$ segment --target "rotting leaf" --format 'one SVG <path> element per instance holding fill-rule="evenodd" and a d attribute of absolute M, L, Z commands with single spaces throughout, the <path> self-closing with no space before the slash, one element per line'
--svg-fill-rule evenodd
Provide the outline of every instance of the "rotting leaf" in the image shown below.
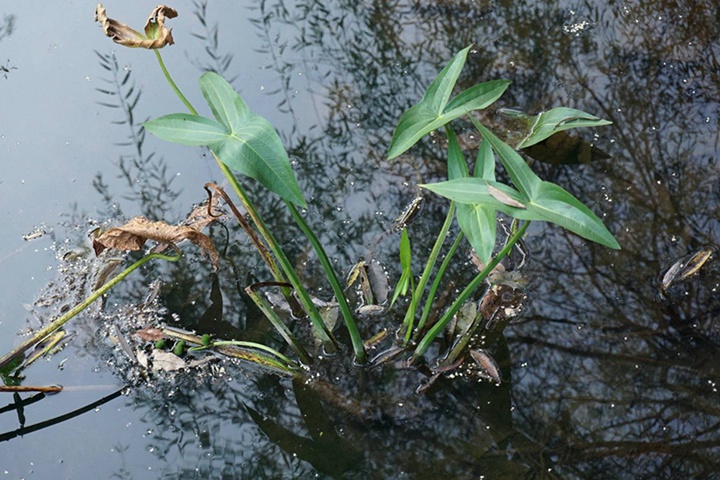
<path fill-rule="evenodd" d="M 665 273 L 660 283 L 661 291 L 667 291 L 673 285 L 683 281 L 698 272 L 711 258 L 715 252 L 715 247 L 704 247 L 698 251 L 690 254 L 682 258 L 673 264 Z"/>
<path fill-rule="evenodd" d="M 171 372 L 184 369 L 188 367 L 187 363 L 182 359 L 172 353 L 161 350 L 153 350 L 152 355 L 152 371 L 164 371 Z"/>
<path fill-rule="evenodd" d="M 153 222 L 142 216 L 137 216 L 121 227 L 111 228 L 93 240 L 93 247 L 97 255 L 110 248 L 121 250 L 137 251 L 141 249 L 147 240 L 152 240 L 164 244 L 176 244 L 183 240 L 189 240 L 209 256 L 215 270 L 217 270 L 219 256 L 211 239 L 194 228 L 186 226 L 173 226 L 161 221 Z"/>
<path fill-rule="evenodd" d="M 479 349 L 471 349 L 470 352 L 471 357 L 480 369 L 477 373 L 482 377 L 491 380 L 497 384 L 500 384 L 502 380 L 499 367 L 493 358 L 483 350 Z"/>
<path fill-rule="evenodd" d="M 102 4 L 98 4 L 95 13 L 95 21 L 101 23 L 104 33 L 116 43 L 125 46 L 133 48 L 160 49 L 165 46 L 174 44 L 171 30 L 164 26 L 165 18 L 174 18 L 178 15 L 177 11 L 164 5 L 158 5 L 151 13 L 144 27 L 145 35 L 144 35 L 125 24 L 114 19 L 108 18 L 105 9 Z"/>
<path fill-rule="evenodd" d="M 166 336 L 161 329 L 152 327 L 147 328 L 137 330 L 132 334 L 145 341 L 151 342 L 155 342 L 159 340 L 164 339 Z"/>

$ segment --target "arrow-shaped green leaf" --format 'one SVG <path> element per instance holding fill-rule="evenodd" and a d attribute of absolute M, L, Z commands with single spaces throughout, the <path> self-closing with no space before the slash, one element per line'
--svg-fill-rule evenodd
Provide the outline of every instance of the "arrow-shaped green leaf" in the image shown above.
<path fill-rule="evenodd" d="M 171 114 L 144 123 L 143 125 L 147 131 L 167 141 L 192 146 L 206 146 L 221 141 L 227 137 L 228 133 L 227 129 L 219 123 L 211 119 L 195 115 L 185 114 Z"/>
<path fill-rule="evenodd" d="M 394 133 L 388 155 L 389 159 L 395 158 L 409 149 L 423 136 L 443 126 L 449 122 L 471 111 L 486 108 L 501 96 L 510 82 L 505 80 L 496 80 L 476 85 L 461 93 L 448 103 L 449 98 L 456 83 L 458 77 L 465 63 L 470 46 L 458 53 L 431 84 L 420 102 L 409 109 L 403 114 Z"/>
<path fill-rule="evenodd" d="M 538 143 L 548 138 L 558 132 L 574 128 L 603 126 L 612 124 L 612 122 L 605 120 L 599 118 L 582 111 L 570 108 L 560 107 L 538 114 L 528 134 L 517 146 L 518 149 L 525 148 Z"/>

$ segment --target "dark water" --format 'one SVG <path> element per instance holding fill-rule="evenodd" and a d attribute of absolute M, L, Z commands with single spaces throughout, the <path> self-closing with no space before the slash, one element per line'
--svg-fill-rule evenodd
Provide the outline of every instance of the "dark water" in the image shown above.
<path fill-rule="evenodd" d="M 11 408 L 12 394 L 0 397 L 1 478 L 456 478 L 720 478 L 719 311 L 720 269 L 713 258 L 695 275 L 660 295 L 656 283 L 672 262 L 719 241 L 718 139 L 720 84 L 720 9 L 714 1 L 678 2 L 311 2 L 225 2 L 176 4 L 181 16 L 171 21 L 176 44 L 163 51 L 166 64 L 194 105 L 203 105 L 196 81 L 202 70 L 215 69 L 232 81 L 251 107 L 278 127 L 310 204 L 307 216 L 341 273 L 346 273 L 416 194 L 415 184 L 442 179 L 446 172 L 432 143 L 390 164 L 384 159 L 395 122 L 454 53 L 474 42 L 461 84 L 506 77 L 514 82 L 498 105 L 534 112 L 561 105 L 582 109 L 613 121 L 613 125 L 581 134 L 611 157 L 573 165 L 533 164 L 542 177 L 564 186 L 601 215 L 623 247 L 619 253 L 588 244 L 554 226 L 533 225 L 530 230 L 525 311 L 493 349 L 509 380 L 501 386 L 449 379 L 424 396 L 413 394 L 419 374 L 389 369 L 366 371 L 336 362 L 323 366 L 322 382 L 308 386 L 228 363 L 199 378 L 176 378 L 138 384 L 116 396 L 127 383 L 127 372 L 100 334 L 126 305 L 143 302 L 153 280 L 162 278 L 160 316 L 201 332 L 264 340 L 267 327 L 244 303 L 236 286 L 264 273 L 240 232 L 230 229 L 229 258 L 217 280 L 202 260 L 144 270 L 107 299 L 102 317 L 88 313 L 69 326 L 78 336 L 64 351 L 27 369 L 25 384 L 63 384 L 65 392 L 23 407 L 24 420 Z M 178 221 L 203 197 L 202 184 L 221 175 L 202 151 L 143 137 L 139 125 L 147 118 L 184 109 L 166 85 L 151 53 L 115 47 L 92 21 L 93 4 L 45 5 L 42 14 L 25 5 L 3 5 L 0 16 L 14 16 L 11 30 L 5 20 L 0 46 L 7 78 L 0 77 L 0 223 L 0 349 L 4 353 L 20 340 L 15 335 L 83 295 L 69 287 L 58 255 L 82 245 L 85 233 L 98 223 L 139 215 Z M 258 203 L 317 295 L 328 298 L 319 270 L 279 201 L 263 197 Z M 417 258 L 427 252 L 444 218 L 445 202 L 430 198 L 410 231 Z M 109 14 L 139 28 L 149 12 L 142 2 L 107 4 Z M 394 263 L 396 238 L 386 238 L 374 252 L 383 262 Z M 370 336 L 381 321 L 367 318 L 360 327 Z M 42 230 L 48 233 L 28 242 L 22 236 Z M 39 428 L 14 436 L 21 423 Z M 54 295 L 53 302 L 28 306 Z M 70 419 L 61 416 L 86 407 Z M 502 128 L 490 114 L 489 125 Z"/>

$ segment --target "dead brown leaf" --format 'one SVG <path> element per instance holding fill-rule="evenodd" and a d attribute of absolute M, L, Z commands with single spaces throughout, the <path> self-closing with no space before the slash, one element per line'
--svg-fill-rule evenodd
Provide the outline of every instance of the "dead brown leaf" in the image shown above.
<path fill-rule="evenodd" d="M 152 371 L 164 371 L 171 372 L 181 370 L 187 368 L 188 366 L 185 361 L 172 353 L 156 349 L 152 353 Z"/>
<path fill-rule="evenodd" d="M 177 11 L 164 5 L 157 6 L 151 13 L 144 27 L 145 35 L 144 35 L 125 24 L 114 19 L 108 18 L 105 9 L 102 4 L 98 4 L 95 13 L 95 20 L 101 24 L 105 34 L 115 42 L 122 45 L 135 48 L 158 49 L 168 45 L 174 44 L 171 29 L 166 28 L 164 24 L 166 18 L 174 18 L 178 16 Z"/>
<path fill-rule="evenodd" d="M 212 196 L 210 200 L 202 203 L 194 207 L 188 215 L 183 223 L 184 225 L 199 231 L 210 224 L 222 217 L 222 212 L 215 213 L 219 206 L 219 196 Z"/>
<path fill-rule="evenodd" d="M 143 329 L 137 330 L 132 334 L 136 336 L 145 341 L 154 342 L 164 339 L 165 335 L 161 329 L 157 328 L 148 327 Z"/>
<path fill-rule="evenodd" d="M 192 227 L 184 226 L 173 226 L 161 221 L 153 222 L 144 217 L 140 216 L 132 219 L 122 227 L 112 228 L 94 239 L 93 244 L 96 255 L 98 255 L 107 249 L 113 248 L 119 250 L 136 251 L 141 249 L 147 240 L 152 240 L 164 244 L 176 244 L 184 240 L 189 240 L 209 256 L 215 270 L 217 270 L 219 257 L 212 240 Z"/>

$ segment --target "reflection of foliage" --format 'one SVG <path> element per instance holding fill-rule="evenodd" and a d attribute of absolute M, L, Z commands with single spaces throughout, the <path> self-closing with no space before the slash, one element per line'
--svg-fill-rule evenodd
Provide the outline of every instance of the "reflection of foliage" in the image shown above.
<path fill-rule="evenodd" d="M 195 59 L 190 60 L 197 68 L 204 72 L 214 72 L 224 77 L 231 83 L 234 81 L 235 77 L 228 77 L 228 69 L 233 58 L 233 54 L 228 53 L 224 54 L 220 53 L 219 44 L 219 30 L 217 22 L 211 25 L 208 22 L 207 8 L 208 4 L 207 0 L 193 0 L 193 6 L 195 9 L 194 14 L 203 29 L 203 33 L 191 33 L 191 35 L 201 40 L 204 44 L 204 50 L 210 60 L 208 63 L 202 63 Z"/>
<path fill-rule="evenodd" d="M 595 138 L 616 158 L 587 167 L 544 166 L 547 178 L 567 186 L 582 200 L 597 199 L 614 231 L 622 232 L 623 252 L 612 254 L 579 244 L 576 238 L 551 229 L 532 236 L 533 310 L 524 323 L 510 328 L 512 355 L 526 368 L 518 368 L 514 388 L 517 424 L 532 432 L 559 472 L 582 477 L 626 475 L 627 469 L 640 478 L 701 476 L 717 470 L 719 444 L 712 438 L 719 416 L 710 399 L 718 372 L 706 362 L 717 355 L 717 334 L 712 324 L 720 308 L 712 289 L 718 275 L 711 269 L 683 295 L 670 302 L 660 302 L 650 284 L 663 265 L 701 246 L 719 242 L 717 171 L 718 131 L 718 5 L 706 0 L 665 1 L 616 7 L 616 2 L 587 3 L 570 11 L 563 2 L 373 2 L 369 4 L 306 1 L 298 6 L 279 0 L 263 2 L 255 22 L 276 49 L 273 59 L 283 79 L 278 91 L 283 107 L 299 101 L 297 72 L 302 72 L 311 92 L 326 98 L 327 120 L 322 133 L 311 136 L 292 130 L 301 179 L 328 177 L 330 183 L 313 182 L 303 188 L 324 201 L 317 209 L 316 229 L 329 230 L 323 241 L 351 255 L 361 253 L 344 244 L 370 239 L 377 231 L 374 210 L 389 212 L 402 203 L 403 181 L 433 180 L 432 145 L 416 151 L 419 157 L 391 166 L 382 162 L 389 127 L 427 82 L 412 75 L 434 69 L 453 52 L 471 43 L 477 44 L 460 83 L 495 78 L 512 79 L 509 103 L 531 113 L 549 105 L 571 104 L 615 121 L 614 144 Z M 431 225 L 434 211 L 425 209 L 423 229 Z M 693 437 L 700 439 L 693 452 Z"/>
<path fill-rule="evenodd" d="M 132 147 L 134 151 L 131 155 L 122 155 L 118 160 L 119 178 L 126 180 L 129 191 L 123 198 L 139 204 L 143 215 L 149 218 L 172 220 L 167 218 L 172 208 L 171 203 L 180 194 L 171 188 L 173 178 L 168 176 L 167 165 L 163 157 L 157 157 L 154 153 L 146 154 L 144 150 L 145 131 L 135 118 L 134 112 L 142 93 L 132 80 L 132 70 L 128 67 L 121 68 L 114 53 L 104 54 L 97 52 L 100 66 L 110 74 L 110 79 L 104 79 L 110 88 L 97 88 L 97 91 L 106 96 L 106 100 L 98 104 L 111 108 L 119 109 L 124 117 L 112 123 L 129 126 L 128 140 L 117 145 Z M 104 179 L 102 173 L 98 173 L 93 183 L 97 191 L 102 195 L 107 211 L 101 214 L 110 217 L 122 216 L 122 210 Z"/>
<path fill-rule="evenodd" d="M 392 218 L 413 195 L 403 182 L 432 181 L 438 173 L 432 143 L 417 148 L 416 156 L 388 166 L 383 160 L 391 126 L 428 82 L 424 79 L 455 50 L 477 41 L 466 82 L 503 77 L 513 79 L 512 102 L 527 111 L 558 102 L 597 112 L 615 121 L 614 144 L 598 139 L 616 158 L 593 166 L 547 168 L 547 174 L 584 200 L 597 198 L 616 231 L 623 232 L 623 251 L 614 254 L 580 244 L 577 239 L 554 228 L 534 233 L 529 263 L 532 307 L 524 322 L 508 327 L 510 352 L 514 361 L 513 384 L 483 392 L 469 384 L 454 395 L 443 389 L 431 398 L 403 397 L 403 404 L 421 405 L 411 415 L 386 411 L 359 421 L 345 412 L 332 416 L 337 429 L 366 450 L 362 468 L 387 477 L 401 469 L 421 475 L 435 470 L 415 471 L 438 457 L 445 477 L 457 473 L 517 478 L 529 473 L 536 476 L 665 478 L 710 477 L 720 469 L 717 408 L 718 300 L 715 290 L 720 278 L 715 264 L 681 287 L 688 288 L 662 302 L 650 285 L 662 265 L 701 245 L 717 243 L 718 235 L 718 64 L 718 6 L 707 0 L 663 1 L 615 8 L 617 2 L 587 3 L 570 15 L 562 2 L 465 2 L 337 2 L 261 3 L 254 22 L 274 50 L 267 50 L 281 78 L 277 88 L 268 88 L 294 123 L 284 133 L 311 204 L 309 219 L 343 269 L 385 229 L 382 211 Z M 228 475 L 269 478 L 312 475 L 312 468 L 261 435 L 244 409 L 245 404 L 302 437 L 308 424 L 287 385 L 273 378 L 259 377 L 256 384 L 216 382 L 204 389 L 174 391 L 172 403 L 163 398 L 138 398 L 135 404 L 157 430 L 151 444 L 177 476 L 213 476 L 221 464 Z M 191 319 L 203 318 L 203 272 L 187 269 L 170 273 L 172 311 Z M 378 398 L 377 403 L 398 401 L 402 374 L 388 370 L 382 379 L 372 370 L 362 383 L 345 370 L 336 376 L 362 386 L 351 397 Z M 213 283 L 212 302 L 224 301 L 226 330 L 241 333 L 242 296 L 232 288 L 220 295 Z M 314 105 L 321 127 L 303 129 L 298 102 L 304 101 L 298 90 L 325 101 Z M 418 232 L 432 233 L 441 202 L 431 199 L 423 212 L 427 223 L 415 226 Z M 588 19 L 591 28 L 571 34 L 563 28 L 567 23 Z M 296 236 L 277 212 L 275 225 L 287 241 Z M 217 45 L 217 30 L 205 24 L 209 46 Z M 688 19 L 693 11 L 708 12 L 688 22 L 673 22 L 676 14 Z M 215 49 L 210 61 L 218 67 L 229 63 Z M 459 11 L 473 23 L 457 29 Z M 129 87 L 116 76 L 114 92 Z M 276 201 L 264 203 L 264 213 L 276 210 Z M 247 281 L 241 274 L 221 284 Z M 488 427 L 494 443 L 481 433 Z M 510 395 L 514 398 L 510 428 Z"/>
<path fill-rule="evenodd" d="M 3 20 L 1 25 L 0 23 L 0 41 L 10 36 L 14 31 L 16 16 L 11 14 L 9 15 L 4 15 Z"/>

